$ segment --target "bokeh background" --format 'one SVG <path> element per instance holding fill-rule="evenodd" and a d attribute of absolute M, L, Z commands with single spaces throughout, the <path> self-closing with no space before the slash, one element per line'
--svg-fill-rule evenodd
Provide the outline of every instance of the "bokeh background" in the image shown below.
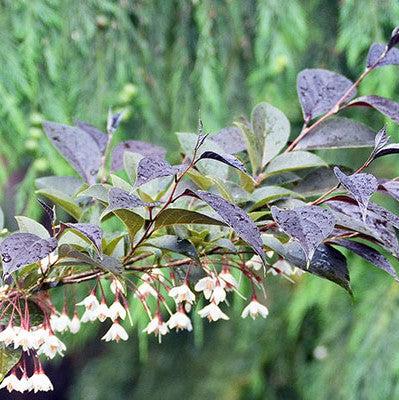
<path fill-rule="evenodd" d="M 116 139 L 139 138 L 167 146 L 172 161 L 178 156 L 175 131 L 195 131 L 199 110 L 206 130 L 211 132 L 226 126 L 242 114 L 248 114 L 256 102 L 267 101 L 283 110 L 291 120 L 296 135 L 301 124 L 301 114 L 296 95 L 296 74 L 305 67 L 319 67 L 335 70 L 353 79 L 364 69 L 364 58 L 371 43 L 385 40 L 399 20 L 399 2 L 394 0 L 149 0 L 0 0 L 0 196 L 8 228 L 14 228 L 13 214 L 21 214 L 41 218 L 34 194 L 34 178 L 45 175 L 72 173 L 43 136 L 41 123 L 44 119 L 67 123 L 80 119 L 104 128 L 109 107 L 126 112 L 124 121 Z M 10 396 L 0 392 L 0 398 L 25 398 L 65 400 L 220 399 L 226 400 L 297 399 L 399 399 L 399 286 L 386 275 L 352 255 L 349 260 L 355 298 L 351 299 L 343 290 L 328 282 L 306 275 L 296 286 L 273 276 L 267 279 L 269 316 L 266 320 L 240 321 L 241 303 L 232 303 L 232 322 L 198 325 L 194 334 L 171 334 L 160 344 L 141 333 L 140 323 L 130 330 L 131 340 L 121 344 L 104 344 L 99 342 L 104 326 L 86 326 L 78 338 L 64 336 L 69 348 L 68 357 L 46 366 L 56 391 L 48 395 Z M 374 72 L 360 87 L 361 94 L 377 94 L 399 101 L 398 67 L 384 67 Z M 391 178 L 398 175 L 399 163 L 393 156 L 378 165 L 379 173 Z M 361 111 L 354 115 L 378 130 L 385 121 L 373 111 Z M 353 166 L 352 153 L 334 154 L 341 163 Z M 388 122 L 389 134 L 398 141 L 398 127 Z"/>

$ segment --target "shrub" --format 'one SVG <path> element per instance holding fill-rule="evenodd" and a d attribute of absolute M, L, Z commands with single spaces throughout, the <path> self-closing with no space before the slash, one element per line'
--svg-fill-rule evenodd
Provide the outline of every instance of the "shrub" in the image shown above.
<path fill-rule="evenodd" d="M 120 143 L 110 152 L 113 134 L 118 129 L 121 114 L 109 115 L 106 134 L 82 121 L 72 127 L 52 122 L 44 122 L 44 129 L 49 139 L 80 176 L 44 177 L 37 180 L 39 201 L 44 211 L 43 225 L 26 217 L 16 216 L 19 230 L 4 237 L 0 245 L 4 282 L 0 293 L 2 330 L 0 334 L 1 379 L 11 372 L 0 385 L 10 390 L 50 390 L 53 386 L 43 371 L 39 356 L 44 355 L 50 358 L 65 351 L 65 346 L 55 334 L 67 331 L 78 333 L 81 322 L 112 320 L 112 325 L 102 338 L 106 341 L 128 340 L 128 334 L 121 324 L 129 314 L 129 303 L 140 303 L 149 320 L 144 332 L 161 337 L 171 330 L 192 330 L 191 310 L 210 321 L 230 318 L 221 308 L 232 292 L 249 299 L 241 317 L 267 316 L 269 309 L 258 300 L 266 297 L 263 282 L 266 273 L 278 274 L 290 280 L 304 272 L 330 280 L 352 293 L 346 258 L 337 248 L 348 249 L 398 279 L 385 253 L 398 257 L 399 247 L 395 229 L 399 229 L 399 217 L 370 199 L 378 191 L 399 200 L 399 180 L 380 179 L 364 171 L 375 159 L 399 152 L 399 144 L 390 144 L 385 127 L 376 133 L 368 127 L 351 119 L 334 116 L 342 110 L 352 107 L 370 107 L 399 123 L 399 104 L 375 95 L 356 97 L 356 87 L 376 68 L 399 63 L 399 51 L 394 47 L 399 41 L 399 31 L 395 28 L 388 44 L 372 44 L 368 56 L 366 69 L 354 83 L 341 75 L 322 69 L 303 70 L 298 77 L 298 96 L 303 110 L 304 124 L 300 134 L 290 143 L 290 123 L 282 111 L 267 103 L 256 105 L 249 120 L 244 118 L 212 135 L 205 134 L 200 120 L 197 133 L 177 133 L 183 154 L 181 165 L 171 165 L 166 161 L 164 148 L 135 140 Z M 344 149 L 367 147 L 373 148 L 366 161 L 353 172 L 331 167 L 312 151 L 333 148 Z M 63 309 L 58 312 L 50 299 L 53 289 L 84 283 L 88 286 L 87 297 L 75 305 L 66 294 Z M 80 306 L 85 309 L 83 315 L 76 313 Z M 203 298 L 210 303 L 203 307 Z"/>

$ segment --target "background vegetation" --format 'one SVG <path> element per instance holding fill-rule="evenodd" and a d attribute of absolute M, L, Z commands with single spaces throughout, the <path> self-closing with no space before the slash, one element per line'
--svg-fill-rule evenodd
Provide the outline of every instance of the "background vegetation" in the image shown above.
<path fill-rule="evenodd" d="M 325 67 L 354 78 L 363 70 L 365 56 L 371 42 L 384 41 L 399 20 L 399 3 L 395 0 L 285 0 L 63 0 L 0 0 L 0 185 L 1 201 L 10 230 L 14 223 L 12 216 L 21 213 L 35 217 L 40 212 L 32 195 L 36 176 L 71 173 L 44 137 L 40 123 L 45 119 L 68 123 L 80 118 L 103 128 L 109 106 L 125 110 L 125 120 L 117 138 L 140 138 L 169 146 L 171 160 L 176 156 L 177 145 L 172 132 L 195 129 L 199 108 L 206 130 L 214 131 L 228 124 L 237 116 L 248 113 L 258 101 L 267 101 L 283 110 L 291 119 L 296 135 L 302 118 L 296 95 L 296 74 L 305 67 Z M 338 287 L 306 274 L 296 287 L 271 276 L 268 282 L 270 315 L 266 321 L 241 322 L 238 316 L 233 322 L 201 326 L 194 335 L 169 335 L 161 346 L 137 333 L 127 344 L 111 345 L 98 343 L 96 327 L 86 327 L 84 343 L 68 341 L 77 351 L 50 370 L 57 392 L 40 398 L 85 400 L 128 399 L 394 399 L 399 397 L 399 286 L 381 272 L 365 267 L 359 258 L 352 257 L 350 265 L 355 296 L 354 302 Z M 377 69 L 359 90 L 399 100 L 397 66 Z M 360 119 L 376 129 L 386 122 L 374 112 L 357 112 Z M 378 165 L 389 178 L 397 175 L 399 165 L 392 156 L 388 163 Z M 326 155 L 353 167 L 353 153 Z M 388 122 L 390 135 L 398 141 L 398 127 Z M 239 311 L 241 304 L 232 304 Z"/>

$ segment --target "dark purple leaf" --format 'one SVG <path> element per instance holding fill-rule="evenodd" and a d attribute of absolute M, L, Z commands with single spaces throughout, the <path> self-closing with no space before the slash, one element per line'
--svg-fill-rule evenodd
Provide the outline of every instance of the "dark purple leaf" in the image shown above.
<path fill-rule="evenodd" d="M 383 270 L 389 274 L 397 280 L 398 278 L 396 272 L 388 260 L 380 253 L 371 247 L 361 243 L 345 239 L 341 239 L 339 240 L 335 240 L 331 243 L 344 247 L 349 250 L 360 256 L 375 266 Z"/>
<path fill-rule="evenodd" d="M 142 201 L 141 199 L 136 196 L 131 194 L 124 190 L 119 188 L 112 188 L 109 192 L 109 203 L 108 210 L 110 211 L 120 209 L 125 209 L 130 210 L 139 207 L 155 207 L 161 204 L 158 202 L 150 203 Z"/>
<path fill-rule="evenodd" d="M 366 236 L 367 239 L 376 242 L 396 256 L 399 256 L 399 245 L 396 233 L 394 227 L 389 223 L 371 210 L 368 211 L 365 223 L 364 221 L 362 213 L 355 199 L 353 199 L 346 196 L 336 196 L 336 197 L 329 199 L 325 202 L 334 212 L 336 219 L 336 224 L 360 233 Z"/>
<path fill-rule="evenodd" d="M 243 164 L 235 157 L 229 154 L 219 154 L 212 151 L 204 151 L 206 152 L 202 153 L 198 160 L 205 159 L 211 159 L 216 160 L 228 165 L 241 171 L 244 173 L 247 173 Z"/>
<path fill-rule="evenodd" d="M 324 239 L 328 237 L 333 230 L 335 223 L 335 219 L 330 210 L 316 206 L 307 206 L 296 208 L 289 210 L 282 210 L 275 206 L 271 208 L 273 218 L 284 232 L 299 242 L 304 251 L 309 262 L 312 258 L 316 249 Z"/>
<path fill-rule="evenodd" d="M 290 242 L 284 245 L 285 259 L 290 263 L 305 271 L 326 279 L 331 281 L 339 285 L 345 289 L 352 295 L 352 291 L 350 285 L 350 278 L 346 260 L 344 255 L 329 245 L 321 244 L 317 247 L 310 263 L 308 266 L 306 257 L 302 247 L 296 242 Z"/>
<path fill-rule="evenodd" d="M 398 216 L 390 211 L 374 203 L 370 202 L 368 208 L 371 211 L 378 216 L 383 220 L 395 227 L 395 228 L 399 230 L 399 216 Z"/>
<path fill-rule="evenodd" d="M 107 132 L 111 134 L 113 134 L 118 128 L 122 120 L 123 114 L 122 112 L 118 112 L 114 114 L 113 114 L 110 109 L 108 116 L 107 125 Z"/>
<path fill-rule="evenodd" d="M 301 180 L 295 185 L 293 190 L 298 193 L 307 197 L 320 195 L 326 192 L 337 184 L 337 179 L 335 175 L 332 170 L 328 167 L 323 167 L 313 170 L 308 174 Z"/>
<path fill-rule="evenodd" d="M 101 229 L 98 225 L 87 223 L 66 223 L 65 225 L 70 228 L 78 231 L 91 242 L 92 242 L 100 254 L 102 251 L 102 238 L 103 234 Z"/>
<path fill-rule="evenodd" d="M 37 199 L 39 203 L 42 207 L 49 222 L 51 227 L 54 222 L 55 222 L 56 216 L 55 206 L 53 205 L 52 207 L 47 204 L 47 203 L 40 199 Z"/>
<path fill-rule="evenodd" d="M 57 248 L 57 242 L 55 238 L 42 239 L 38 236 L 30 233 L 14 233 L 3 240 L 0 244 L 0 252 L 3 268 L 3 275 L 9 275 L 22 267 L 39 261 L 46 257 Z"/>
<path fill-rule="evenodd" d="M 378 181 L 374 176 L 370 174 L 362 173 L 354 174 L 349 176 L 344 174 L 338 167 L 334 167 L 334 172 L 338 179 L 341 184 L 351 193 L 357 202 L 362 213 L 364 222 L 366 220 L 367 210 L 369 201 L 372 195 L 377 191 L 378 185 Z"/>
<path fill-rule="evenodd" d="M 375 139 L 375 133 L 372 129 L 365 125 L 347 118 L 331 118 L 323 122 L 300 141 L 295 149 L 302 150 L 312 150 L 330 148 L 348 148 L 371 147 L 373 146 Z"/>
<path fill-rule="evenodd" d="M 75 123 L 76 126 L 90 135 L 94 140 L 97 144 L 102 154 L 104 155 L 108 140 L 108 136 L 106 134 L 99 130 L 95 127 L 85 122 L 77 120 Z"/>
<path fill-rule="evenodd" d="M 76 127 L 72 127 L 52 122 L 44 122 L 43 126 L 46 133 L 52 143 L 78 173 L 84 179 L 90 184 L 94 184 L 100 167 L 102 155 L 96 141 L 86 132 Z"/>
<path fill-rule="evenodd" d="M 388 65 L 399 65 L 399 50 L 395 48 L 390 49 L 382 59 L 378 61 L 381 55 L 385 52 L 386 46 L 382 44 L 375 43 L 370 47 L 367 58 L 367 68 L 374 67 L 380 67 Z"/>
<path fill-rule="evenodd" d="M 397 44 L 399 43 L 399 26 L 398 26 L 394 28 L 391 34 L 390 40 L 388 41 L 387 45 L 387 49 L 389 50 Z"/>
<path fill-rule="evenodd" d="M 389 141 L 389 137 L 386 130 L 386 129 L 385 125 L 382 129 L 380 129 L 375 137 L 374 148 L 372 153 L 372 157 L 373 156 L 379 152 L 381 150 L 387 145 Z"/>
<path fill-rule="evenodd" d="M 349 106 L 360 106 L 369 107 L 373 108 L 394 121 L 394 122 L 399 123 L 399 103 L 394 102 L 381 96 L 372 95 L 370 96 L 363 96 L 355 99 L 349 103 Z"/>
<path fill-rule="evenodd" d="M 130 141 L 121 142 L 114 148 L 112 156 L 112 165 L 111 167 L 113 171 L 123 169 L 124 166 L 123 161 L 123 156 L 125 151 L 128 151 L 140 154 L 145 157 L 152 157 L 156 156 L 161 158 L 165 158 L 166 150 L 158 146 L 154 145 L 142 141 L 128 140 Z"/>
<path fill-rule="evenodd" d="M 393 180 L 384 180 L 379 182 L 379 190 L 385 192 L 387 192 L 390 196 L 399 201 L 399 181 Z"/>
<path fill-rule="evenodd" d="M 263 250 L 263 244 L 261 238 L 261 234 L 258 228 L 245 211 L 216 194 L 200 191 L 194 192 L 190 190 L 186 190 L 185 194 L 196 197 L 207 203 L 237 234 L 240 238 L 249 244 L 262 259 L 266 265 L 267 263 L 265 254 Z"/>
<path fill-rule="evenodd" d="M 176 175 L 181 171 L 181 166 L 172 166 L 165 160 L 161 158 L 157 157 L 145 157 L 141 159 L 137 167 L 137 176 L 135 186 L 138 187 L 150 181 L 158 178 Z"/>
<path fill-rule="evenodd" d="M 374 159 L 375 159 L 383 156 L 395 154 L 399 153 L 399 143 L 395 143 L 393 144 L 389 144 L 387 145 L 376 153 L 375 152 Z"/>
<path fill-rule="evenodd" d="M 351 81 L 345 77 L 336 73 L 322 69 L 305 69 L 299 73 L 297 81 L 297 90 L 305 121 L 308 121 L 329 111 L 344 95 L 348 91 L 352 85 Z M 356 93 L 355 88 L 346 96 L 345 100 L 351 99 Z"/>
<path fill-rule="evenodd" d="M 223 150 L 226 153 L 231 154 L 235 154 L 240 152 L 246 150 L 245 142 L 243 141 L 241 130 L 237 127 L 227 127 L 222 129 L 215 134 L 209 137 L 209 140 L 216 142 Z"/>

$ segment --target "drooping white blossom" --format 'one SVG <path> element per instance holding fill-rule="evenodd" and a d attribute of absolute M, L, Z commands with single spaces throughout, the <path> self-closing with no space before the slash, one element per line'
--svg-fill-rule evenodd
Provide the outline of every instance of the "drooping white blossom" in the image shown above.
<path fill-rule="evenodd" d="M 66 348 L 65 344 L 54 335 L 50 334 L 50 335 L 40 347 L 38 350 L 39 355 L 43 354 L 47 356 L 48 358 L 53 359 L 57 353 L 62 356 L 63 356 L 63 352 L 67 349 Z"/>
<path fill-rule="evenodd" d="M 196 284 L 194 288 L 197 292 L 203 292 L 206 299 L 210 299 L 213 290 L 214 290 L 216 284 L 216 280 L 214 277 L 208 276 L 199 280 Z"/>
<path fill-rule="evenodd" d="M 189 286 L 185 283 L 184 284 L 171 288 L 168 293 L 170 297 L 172 297 L 175 301 L 177 303 L 188 302 L 186 303 L 193 304 L 194 301 L 195 303 L 195 294 L 190 290 Z"/>
<path fill-rule="evenodd" d="M 244 308 L 242 314 L 241 313 L 242 318 L 246 318 L 248 315 L 253 319 L 254 319 L 259 315 L 261 315 L 265 319 L 268 315 L 269 311 L 268 311 L 267 307 L 261 304 L 254 298 L 253 298 L 251 302 Z"/>
<path fill-rule="evenodd" d="M 64 332 L 68 329 L 70 321 L 69 317 L 64 310 L 60 315 L 56 315 L 55 313 L 50 316 L 50 325 L 53 331 L 56 332 L 60 332 L 60 333 Z"/>
<path fill-rule="evenodd" d="M 138 298 L 146 299 L 149 296 L 157 297 L 158 295 L 156 290 L 147 282 L 143 282 L 140 286 L 138 286 L 135 292 L 134 296 Z"/>
<path fill-rule="evenodd" d="M 118 291 L 124 294 L 126 294 L 125 288 L 124 287 L 122 283 L 119 279 L 114 278 L 111 283 L 110 286 L 111 291 L 114 295 L 117 294 Z"/>
<path fill-rule="evenodd" d="M 100 304 L 97 308 L 96 311 L 97 315 L 97 319 L 101 322 L 103 322 L 108 318 L 109 314 L 109 309 L 104 299 L 103 299 Z"/>
<path fill-rule="evenodd" d="M 125 341 L 128 340 L 128 334 L 124 328 L 120 325 L 118 321 L 114 321 L 111 327 L 110 328 L 102 338 L 102 340 L 107 341 L 105 342 L 114 341 L 118 342 L 121 340 Z"/>
<path fill-rule="evenodd" d="M 119 301 L 118 299 L 116 302 L 115 300 L 109 308 L 109 315 L 108 315 L 111 320 L 114 321 L 119 318 L 120 319 L 124 320 L 126 317 L 126 310 Z"/>
<path fill-rule="evenodd" d="M 226 291 L 231 291 L 238 288 L 238 283 L 234 276 L 231 273 L 228 268 L 223 268 L 222 272 L 218 275 L 219 283 L 220 281 L 221 286 L 223 286 Z"/>
<path fill-rule="evenodd" d="M 75 334 L 79 332 L 81 325 L 80 320 L 77 314 L 75 313 L 73 317 L 70 321 L 69 326 L 69 331 L 73 334 Z"/>
<path fill-rule="evenodd" d="M 176 331 L 183 330 L 193 331 L 192 330 L 192 324 L 190 319 L 183 310 L 181 307 L 176 313 L 171 316 L 167 323 L 168 327 L 171 329 L 176 329 Z"/>
<path fill-rule="evenodd" d="M 197 312 L 203 318 L 207 317 L 209 321 L 216 321 L 220 319 L 229 320 L 229 317 L 224 313 L 222 311 L 214 302 L 212 302 Z"/>
<path fill-rule="evenodd" d="M 162 317 L 158 314 L 156 314 L 154 318 L 150 321 L 146 328 L 142 331 L 147 333 L 148 334 L 154 333 L 155 335 L 159 337 L 159 341 L 160 340 L 162 335 L 166 335 L 169 331 L 167 324 L 163 321 Z"/>
<path fill-rule="evenodd" d="M 17 332 L 16 336 L 15 336 L 13 341 L 14 345 L 14 349 L 21 347 L 23 351 L 28 351 L 28 349 L 32 349 L 36 347 L 36 342 L 34 334 L 29 330 L 28 330 L 23 327 L 21 327 Z"/>
<path fill-rule="evenodd" d="M 50 380 L 47 376 L 42 369 L 39 370 L 34 372 L 34 373 L 29 379 L 32 390 L 36 393 L 40 391 L 45 391 L 43 392 L 51 391 L 53 390 L 53 386 Z"/>
<path fill-rule="evenodd" d="M 218 304 L 225 301 L 226 297 L 226 292 L 218 280 L 211 296 L 211 301 L 215 303 L 216 304 Z"/>
<path fill-rule="evenodd" d="M 13 343 L 15 336 L 16 338 L 17 333 L 14 327 L 9 323 L 6 328 L 2 331 L 0 333 L 0 342 L 4 343 L 6 347 Z"/>
<path fill-rule="evenodd" d="M 20 381 L 15 374 L 15 373 L 12 372 L 11 374 L 4 378 L 0 385 L 0 389 L 6 388 L 8 391 L 9 392 L 16 391 L 20 391 L 20 387 L 21 387 Z"/>
<path fill-rule="evenodd" d="M 84 306 L 86 309 L 86 311 L 94 311 L 100 305 L 98 300 L 96 296 L 92 293 L 91 294 L 78 303 L 76 304 L 79 305 Z"/>

